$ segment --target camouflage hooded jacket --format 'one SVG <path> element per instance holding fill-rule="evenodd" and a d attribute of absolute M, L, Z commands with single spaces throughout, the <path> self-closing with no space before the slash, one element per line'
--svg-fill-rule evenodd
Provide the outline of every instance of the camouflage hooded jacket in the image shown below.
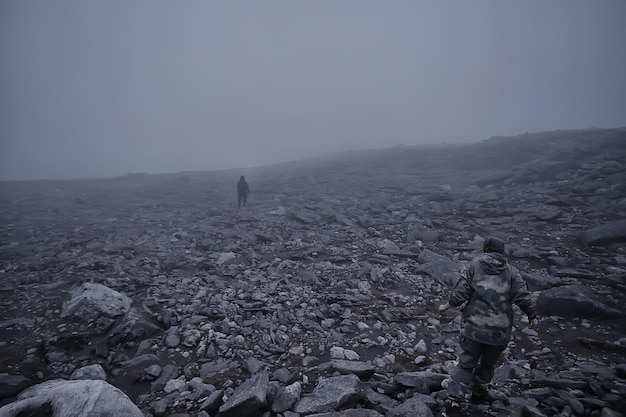
<path fill-rule="evenodd" d="M 503 255 L 489 252 L 481 254 L 472 260 L 465 269 L 450 296 L 449 302 L 451 306 L 458 307 L 467 301 L 462 316 L 462 335 L 477 342 L 492 345 L 505 345 L 510 341 L 513 319 L 513 304 L 517 305 L 528 316 L 534 315 L 534 302 L 525 282 L 517 269 L 509 264 Z"/>

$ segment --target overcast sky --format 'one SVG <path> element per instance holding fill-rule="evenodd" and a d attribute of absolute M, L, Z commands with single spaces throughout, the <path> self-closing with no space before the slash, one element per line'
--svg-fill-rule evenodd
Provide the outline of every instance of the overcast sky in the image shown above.
<path fill-rule="evenodd" d="M 241 1 L 77 0 L 0 0 L 0 180 L 116 176 L 131 172 L 170 172 L 248 167 L 339 151 L 420 143 L 478 141 L 494 135 L 510 135 L 547 130 L 626 126 L 626 1 L 551 0 L 506 2 L 499 1 L 327 0 Z"/>

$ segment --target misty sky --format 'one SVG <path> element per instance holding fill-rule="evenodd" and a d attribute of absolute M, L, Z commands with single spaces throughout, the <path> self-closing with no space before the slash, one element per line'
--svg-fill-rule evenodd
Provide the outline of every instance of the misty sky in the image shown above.
<path fill-rule="evenodd" d="M 326 0 L 243 1 L 79 0 L 0 0 L 0 180 L 116 176 L 131 172 L 171 172 L 249 167 L 338 151 L 419 143 L 477 141 L 496 135 L 510 135 L 547 130 L 626 126 L 626 1 L 553 0 L 505 2 L 500 1 Z"/>

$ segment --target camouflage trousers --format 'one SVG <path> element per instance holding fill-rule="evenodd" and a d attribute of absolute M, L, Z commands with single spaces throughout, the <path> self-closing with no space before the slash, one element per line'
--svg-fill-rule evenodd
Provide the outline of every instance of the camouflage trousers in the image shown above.
<path fill-rule="evenodd" d="M 459 363 L 452 373 L 452 378 L 460 383 L 471 386 L 474 393 L 481 395 L 488 391 L 488 386 L 494 374 L 495 369 L 501 354 L 507 346 L 498 346 L 485 344 L 461 337 L 460 344 L 462 351 L 459 356 Z"/>

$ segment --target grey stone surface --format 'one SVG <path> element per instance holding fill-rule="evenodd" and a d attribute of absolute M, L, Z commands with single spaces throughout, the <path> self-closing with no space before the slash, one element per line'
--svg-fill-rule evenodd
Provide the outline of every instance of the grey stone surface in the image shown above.
<path fill-rule="evenodd" d="M 71 316 L 83 320 L 93 320 L 101 316 L 112 318 L 123 315 L 130 309 L 131 301 L 129 297 L 103 285 L 95 283 L 84 283 L 73 292 L 72 297 L 64 306 L 62 313 L 64 317 Z"/>
<path fill-rule="evenodd" d="M 537 310 L 539 314 L 547 316 L 554 315 L 571 318 L 571 317 L 590 318 L 596 317 L 605 318 L 614 318 L 626 316 L 626 312 L 622 310 L 616 305 L 608 305 L 611 299 L 601 295 L 589 288 L 581 284 L 571 284 L 547 289 L 541 292 L 537 299 Z M 616 304 L 614 300 L 612 304 Z"/>
<path fill-rule="evenodd" d="M 82 367 L 73 372 L 70 379 L 75 380 L 81 379 L 98 380 L 106 380 L 106 373 L 100 364 L 93 364 L 95 365 L 90 365 Z"/>
<path fill-rule="evenodd" d="M 246 209 L 236 209 L 231 172 L 203 172 L 134 176 L 88 181 L 0 183 L 0 357 L 9 375 L 0 378 L 0 386 L 10 403 L 27 384 L 71 376 L 85 366 L 100 364 L 110 383 L 127 392 L 146 415 L 212 416 L 255 373 L 266 369 L 272 390 L 286 395 L 277 404 L 284 417 L 296 417 L 293 387 L 300 386 L 299 402 L 313 394 L 320 380 L 346 374 L 358 389 L 334 413 L 389 413 L 409 400 L 427 403 L 438 417 L 446 395 L 440 375 L 432 381 L 419 372 L 448 376 L 457 357 L 460 309 L 439 316 L 435 308 L 445 300 L 462 267 L 481 250 L 484 238 L 492 233 L 506 240 L 508 260 L 521 270 L 539 302 L 539 328 L 529 330 L 526 318 L 515 310 L 513 337 L 494 379 L 494 391 L 510 399 L 482 410 L 493 415 L 517 415 L 527 406 L 547 415 L 568 414 L 575 410 L 597 414 L 610 410 L 623 414 L 625 334 L 621 321 L 626 303 L 626 257 L 619 232 L 626 215 L 626 130 L 605 131 L 552 132 L 491 139 L 467 146 L 403 147 L 252 169 L 244 172 L 255 188 Z M 85 307 L 68 315 L 75 290 L 85 284 L 106 286 L 110 299 L 100 299 L 102 308 Z M 263 412 L 271 413 L 270 393 Z M 537 389 L 535 398 L 521 393 Z M 571 389 L 575 398 L 562 394 Z"/>
<path fill-rule="evenodd" d="M 219 409 L 219 417 L 231 417 L 244 415 L 251 416 L 261 416 L 265 410 L 264 409 L 267 405 L 268 375 L 267 371 L 262 371 L 252 377 L 239 386 L 223 405 Z"/>
<path fill-rule="evenodd" d="M 586 246 L 603 246 L 615 243 L 626 242 L 626 220 L 619 220 L 621 221 L 608 222 L 586 230 L 581 233 L 581 241 Z"/>
<path fill-rule="evenodd" d="M 401 404 L 397 406 L 390 410 L 387 414 L 388 417 L 433 417 L 433 413 L 426 403 L 425 404 L 421 398 L 417 397 L 412 397 Z"/>
<path fill-rule="evenodd" d="M 399 373 L 394 376 L 394 382 L 401 385 L 417 389 L 418 392 L 427 394 L 440 387 L 443 380 L 447 378 L 448 375 L 426 371 L 417 371 L 415 372 L 405 372 Z"/>
<path fill-rule="evenodd" d="M 275 413 L 281 413 L 290 410 L 301 396 L 302 389 L 300 381 L 297 381 L 287 386 L 272 385 L 270 390 L 268 390 L 268 401 L 270 404 L 271 411 Z"/>
<path fill-rule="evenodd" d="M 298 413 L 304 414 L 308 414 L 338 411 L 342 408 L 349 408 L 358 402 L 364 395 L 359 378 L 353 374 L 322 379 L 310 394 L 304 396 L 296 402 L 293 410 Z"/>
<path fill-rule="evenodd" d="M 21 413 L 26 413 L 30 410 L 36 409 L 45 404 L 49 404 L 52 410 L 52 417 L 80 417 L 103 416 L 142 417 L 143 415 L 137 407 L 123 392 L 104 381 L 98 380 L 52 380 L 30 387 L 19 395 L 16 401 L 0 408 L 0 417 L 14 417 Z"/>
<path fill-rule="evenodd" d="M 322 413 L 309 414 L 309 417 L 383 417 L 383 415 L 378 412 L 374 410 L 368 409 L 350 409 L 336 412 Z"/>
<path fill-rule="evenodd" d="M 367 379 L 374 375 L 376 368 L 372 365 L 366 362 L 354 361 L 336 359 L 331 361 L 331 365 L 333 369 L 342 374 L 353 374 L 357 376 L 362 379 Z"/>

